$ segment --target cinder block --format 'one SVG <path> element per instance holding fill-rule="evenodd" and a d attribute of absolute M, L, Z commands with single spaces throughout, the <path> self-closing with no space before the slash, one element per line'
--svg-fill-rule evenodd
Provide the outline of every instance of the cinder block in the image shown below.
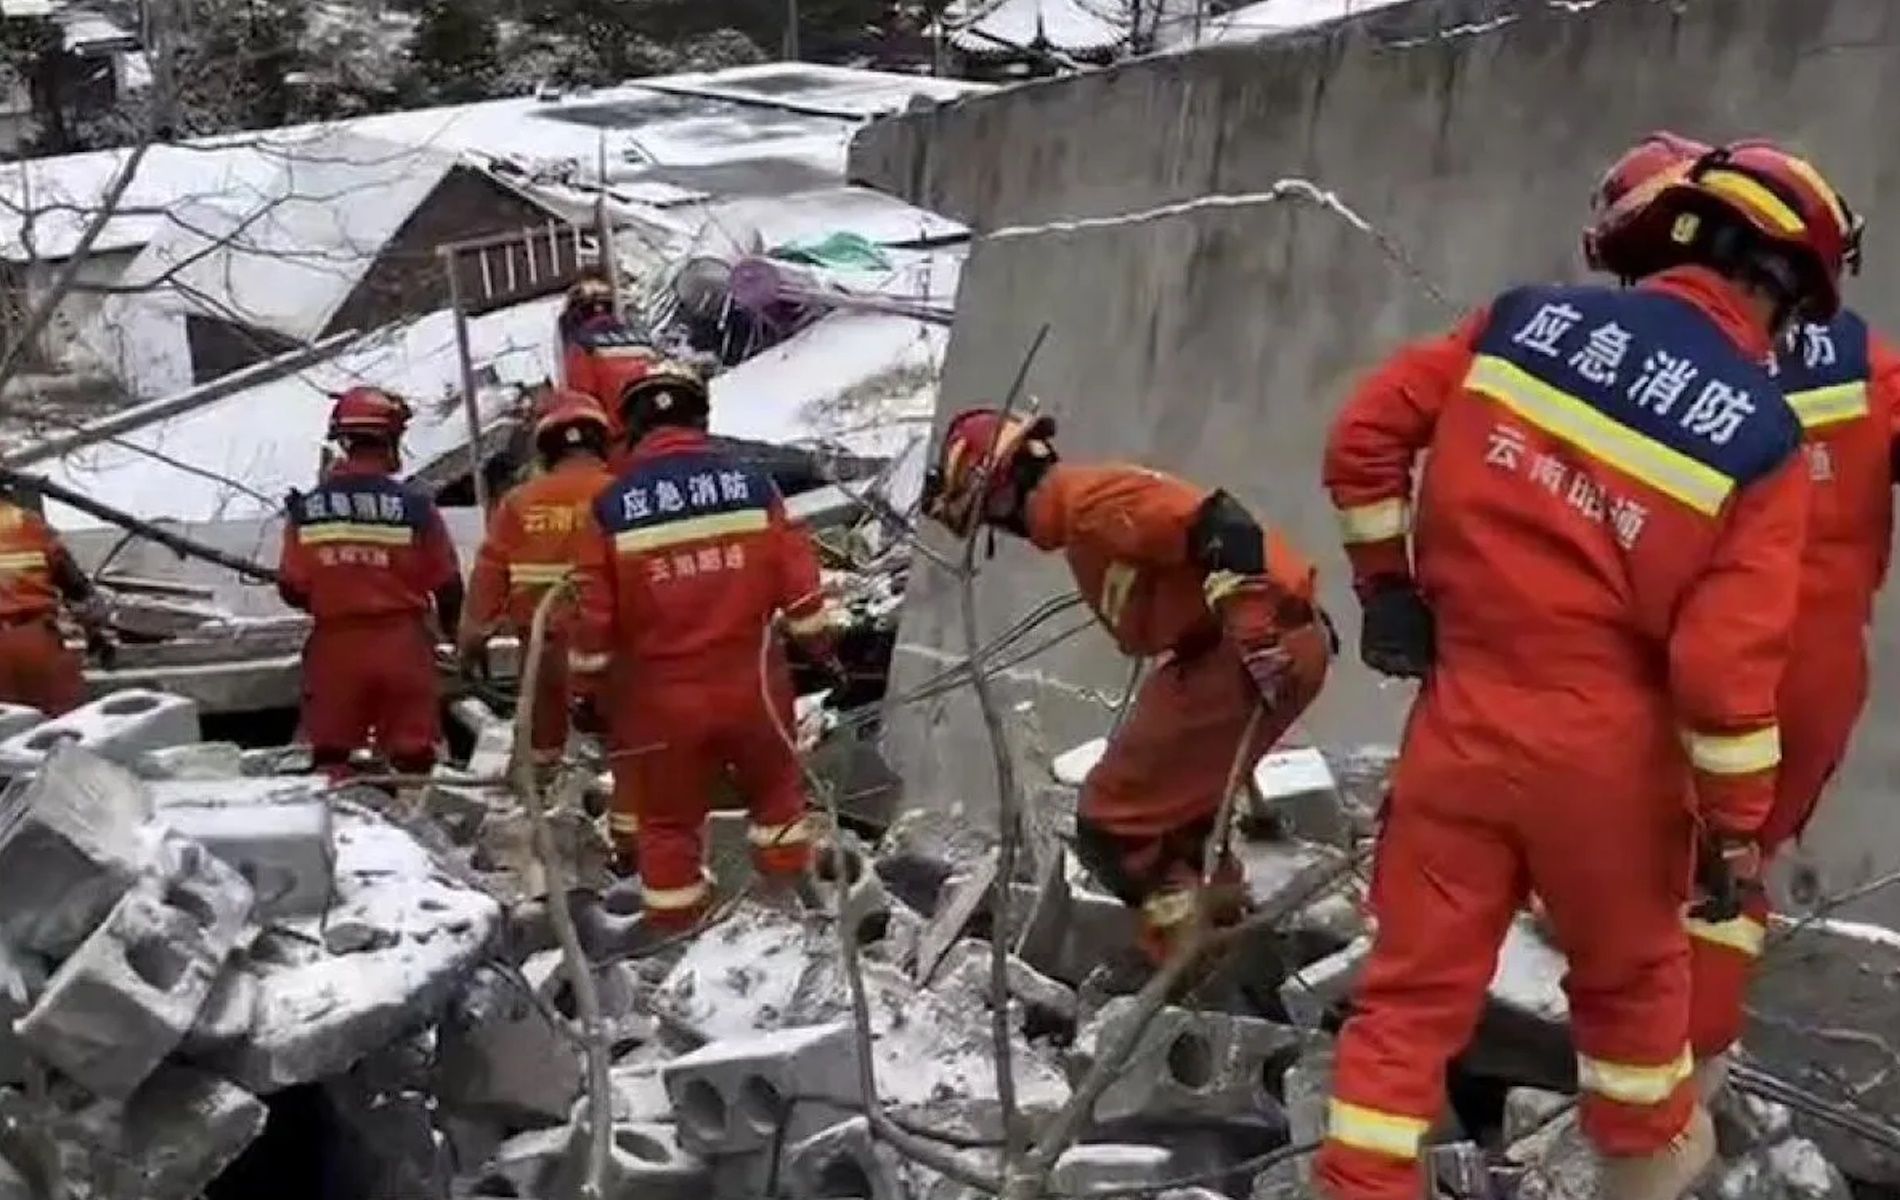
<path fill-rule="evenodd" d="M 1255 768 L 1252 780 L 1255 792 L 1265 809 L 1264 815 L 1281 834 L 1331 846 L 1349 847 L 1353 830 L 1334 773 L 1321 752 L 1311 746 L 1270 751 Z"/>
<path fill-rule="evenodd" d="M 1317 1028 L 1329 1012 L 1346 1001 L 1356 980 L 1358 972 L 1371 953 L 1371 937 L 1362 936 L 1334 954 L 1304 967 L 1290 975 L 1280 986 L 1279 993 L 1282 1004 L 1289 1017 L 1297 1024 L 1306 1028 Z"/>
<path fill-rule="evenodd" d="M 265 1105 L 249 1093 L 204 1071 L 166 1064 L 140 1086 L 124 1110 L 118 1133 L 120 1154 L 109 1156 L 119 1176 L 117 1187 L 104 1190 L 105 1195 L 139 1196 L 143 1200 L 194 1200 L 262 1131 L 266 1121 Z"/>
<path fill-rule="evenodd" d="M 1303 1032 L 1263 1020 L 1171 1007 L 1161 1009 L 1144 1029 L 1124 1069 L 1096 1103 L 1094 1114 L 1098 1123 L 1137 1117 L 1215 1119 L 1239 1116 L 1261 1110 L 1280 1096 L 1283 1076 L 1307 1040 Z M 1140 1007 L 1135 997 L 1120 997 L 1104 1006 L 1077 1039 L 1094 1058 L 1112 1052 Z"/>
<path fill-rule="evenodd" d="M 708 1195 L 724 1195 L 714 1187 L 710 1167 L 683 1147 L 677 1131 L 665 1124 L 618 1123 L 614 1125 L 605 1200 L 707 1200 Z M 553 1185 L 543 1193 L 523 1193 L 553 1196 L 575 1195 L 585 1172 L 588 1148 L 585 1126 L 575 1126 Z"/>
<path fill-rule="evenodd" d="M 471 1189 L 471 1195 L 482 1197 L 550 1196 L 564 1194 L 552 1190 L 552 1184 L 560 1173 L 570 1140 L 574 1140 L 575 1127 L 556 1127 L 521 1134 L 504 1140 L 480 1171 Z"/>
<path fill-rule="evenodd" d="M 226 742 L 201 742 L 167 747 L 142 753 L 132 767 L 141 777 L 152 780 L 190 781 L 233 780 L 243 776 L 243 751 L 237 744 Z"/>
<path fill-rule="evenodd" d="M 669 1063 L 661 1073 L 678 1120 L 682 1140 L 689 1149 L 706 1156 L 741 1154 L 770 1146 L 782 1134 L 789 1141 L 800 1140 L 853 1112 L 863 1102 L 858 1079 L 858 1054 L 851 1027 L 844 1021 L 714 1042 Z"/>
<path fill-rule="evenodd" d="M 0 743 L 0 771 L 19 774 L 39 768 L 55 748 L 72 743 L 130 768 L 147 752 L 201 741 L 197 703 L 183 696 L 139 689 L 117 691 Z"/>
<path fill-rule="evenodd" d="M 790 1149 L 785 1162 L 786 1195 L 792 1200 L 834 1200 L 848 1196 L 860 1200 L 907 1200 L 900 1162 L 894 1151 L 878 1143 L 870 1131 L 868 1120 L 861 1116 L 839 1123 L 806 1139 Z"/>
<path fill-rule="evenodd" d="M 160 820 L 178 833 L 199 843 L 235 870 L 251 885 L 255 898 L 255 914 L 260 921 L 322 913 L 330 905 L 335 879 L 330 806 L 320 793 L 304 788 L 266 790 L 267 781 L 240 780 L 232 782 L 250 790 L 226 799 L 208 795 L 198 802 L 166 803 L 161 797 Z"/>
<path fill-rule="evenodd" d="M 67 748 L 52 756 L 34 778 L 11 785 L 0 799 L 0 938 L 13 947 L 61 960 L 85 939 L 127 891 L 155 854 L 155 845 L 143 827 L 151 812 L 151 799 L 144 785 L 126 770 L 83 749 Z"/>
<path fill-rule="evenodd" d="M 1012 955 L 1008 958 L 1006 971 L 1008 994 L 1040 1028 L 1072 1030 L 1077 1017 L 1077 998 L 1073 989 L 1040 973 L 1021 959 Z M 968 998 L 979 1006 L 989 1007 L 990 996 L 991 943 L 978 939 L 964 939 L 956 944 L 946 956 L 930 989 L 947 998 Z"/>
<path fill-rule="evenodd" d="M 190 1031 L 249 915 L 252 896 L 242 877 L 194 843 L 169 837 L 161 847 L 164 871 L 125 894 L 100 927 L 56 970 L 34 1007 L 15 1026 L 30 1050 L 97 1095 L 112 1098 L 128 1097 Z"/>
<path fill-rule="evenodd" d="M 1173 1153 L 1166 1148 L 1141 1145 L 1095 1144 L 1072 1147 L 1057 1160 L 1050 1175 L 1051 1191 L 1062 1196 L 1111 1195 L 1125 1187 L 1150 1187 L 1165 1182 L 1172 1172 Z"/>

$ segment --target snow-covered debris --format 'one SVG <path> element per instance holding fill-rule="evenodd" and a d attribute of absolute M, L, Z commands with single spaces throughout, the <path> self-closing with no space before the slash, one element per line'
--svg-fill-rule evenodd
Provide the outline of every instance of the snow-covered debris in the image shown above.
<path fill-rule="evenodd" d="M 46 766 L 27 781 L 13 784 L 0 799 L 0 938 L 13 954 L 33 953 L 57 960 L 80 944 L 132 886 L 152 858 L 153 848 L 142 827 L 151 813 L 151 798 L 138 780 L 123 769 L 83 749 L 63 746 L 51 755 Z"/>
<path fill-rule="evenodd" d="M 945 20 L 950 42 L 960 52 L 975 58 L 996 58 L 1021 53 L 1020 48 L 1045 49 L 1076 57 L 1101 57 L 1112 53 L 1127 41 L 1129 32 L 1126 20 L 1114 20 L 1111 6 L 1076 0 L 967 0 L 946 11 Z"/>
<path fill-rule="evenodd" d="M 1278 36 L 1397 4 L 1405 0 L 1261 0 L 1207 18 L 1201 23 L 1197 34 L 1192 24 L 1175 21 L 1163 34 L 1162 41 L 1172 48 L 1190 48 L 1196 45 L 1251 41 Z"/>
<path fill-rule="evenodd" d="M 407 1031 L 431 1024 L 454 991 L 481 960 L 499 929 L 501 914 L 496 901 L 446 876 L 418 842 L 368 811 L 340 803 L 336 815 L 336 904 L 331 919 L 357 916 L 389 937 L 389 945 L 337 956 L 322 949 L 322 921 L 307 917 L 264 932 L 237 969 L 255 977 L 259 988 L 256 1021 L 247 1040 L 214 1057 L 213 1065 L 261 1094 L 339 1073 Z"/>

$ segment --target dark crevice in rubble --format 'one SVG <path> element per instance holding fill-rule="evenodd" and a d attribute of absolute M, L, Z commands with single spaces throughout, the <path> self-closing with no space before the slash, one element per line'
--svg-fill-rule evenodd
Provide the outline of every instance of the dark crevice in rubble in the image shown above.
<path fill-rule="evenodd" d="M 269 1114 L 263 1133 L 206 1189 L 205 1200 L 251 1200 L 268 1195 L 275 1200 L 371 1200 L 370 1176 L 360 1150 L 319 1083 L 288 1088 L 264 1098 Z"/>

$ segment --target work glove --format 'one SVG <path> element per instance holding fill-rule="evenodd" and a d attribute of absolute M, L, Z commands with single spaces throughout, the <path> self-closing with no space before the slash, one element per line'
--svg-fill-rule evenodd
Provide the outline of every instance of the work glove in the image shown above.
<path fill-rule="evenodd" d="M 105 629 L 91 626 L 84 631 L 85 644 L 88 657 L 100 668 L 109 671 L 117 668 L 119 645 Z"/>
<path fill-rule="evenodd" d="M 466 679 L 486 682 L 490 677 L 490 671 L 487 650 L 487 643 L 485 639 L 468 639 L 456 643 L 456 665 L 459 672 Z"/>
<path fill-rule="evenodd" d="M 1434 621 L 1432 613 L 1414 584 L 1409 580 L 1387 580 L 1377 585 L 1364 601 L 1361 646 L 1362 659 L 1368 667 L 1384 675 L 1401 678 L 1423 678 L 1432 666 L 1434 647 Z"/>
<path fill-rule="evenodd" d="M 605 721 L 599 705 L 599 698 L 590 692 L 576 695 L 572 703 L 570 715 L 571 724 L 576 731 L 591 736 L 603 736 L 605 732 Z"/>
<path fill-rule="evenodd" d="M 1763 861 L 1759 844 L 1754 837 L 1731 834 L 1709 833 L 1698 841 L 1696 865 L 1696 883 L 1700 898 L 1690 911 L 1690 916 L 1712 923 L 1722 923 L 1743 915 L 1747 901 L 1762 892 Z"/>

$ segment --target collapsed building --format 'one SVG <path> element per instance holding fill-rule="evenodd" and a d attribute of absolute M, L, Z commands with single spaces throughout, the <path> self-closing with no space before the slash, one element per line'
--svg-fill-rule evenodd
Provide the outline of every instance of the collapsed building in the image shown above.
<path fill-rule="evenodd" d="M 714 367 L 714 433 L 763 460 L 824 543 L 830 582 L 853 613 L 855 685 L 801 701 L 800 744 L 834 824 L 810 909 L 787 911 L 752 895 L 740 815 L 711 819 L 720 902 L 693 938 L 655 945 L 607 904 L 599 752 L 580 742 L 550 796 L 544 840 L 513 783 L 508 676 L 453 701 L 455 764 L 399 796 L 312 779 L 290 729 L 304 623 L 261 587 L 49 497 L 48 509 L 115 603 L 125 653 L 86 708 L 57 719 L 0 711 L 0 934 L 9 1018 L 0 1059 L 0 1195 L 171 1198 L 298 1194 L 372 1198 L 582 1195 L 603 1148 L 606 1196 L 962 1198 L 995 1193 L 1028 1160 L 1045 1195 L 1300 1196 L 1303 1156 L 1321 1132 L 1332 1041 L 1371 937 L 1362 912 L 1369 846 L 1390 757 L 1390 697 L 1345 696 L 1353 721 L 1319 713 L 1303 745 L 1272 754 L 1242 791 L 1235 826 L 1256 916 L 1215 967 L 1160 1005 L 1141 992 L 1129 918 L 1069 853 L 1075 794 L 1132 679 L 1045 576 L 1004 554 L 968 581 L 916 546 L 909 522 L 946 352 L 948 398 L 998 394 L 1038 322 L 1051 321 L 1051 348 L 1029 379 L 1087 448 L 1233 468 L 1259 441 L 1238 416 L 1098 421 L 1082 406 L 1139 403 L 1167 364 L 1206 382 L 1218 336 L 1260 355 L 1257 294 L 1193 320 L 1170 309 L 1199 277 L 1164 275 L 1151 254 L 1216 274 L 1240 265 L 1224 226 L 1182 255 L 1157 217 L 1104 256 L 1072 222 L 1181 201 L 1159 184 L 1130 198 L 1049 139 L 1130 115 L 1209 70 L 1244 97 L 1274 78 L 1381 80 L 1415 69 L 1391 47 L 1424 34 L 1402 4 L 1391 14 L 1271 47 L 1233 46 L 888 118 L 861 133 L 851 174 L 892 194 L 844 185 L 841 136 L 908 105 L 908 91 L 878 76 L 774 66 L 562 99 L 569 142 L 526 101 L 385 119 L 356 133 L 401 142 L 418 130 L 458 156 L 437 181 L 481 175 L 480 196 L 533 204 L 551 242 L 611 235 L 647 333 Z M 312 477 L 329 391 L 367 380 L 421 399 L 407 471 L 435 488 L 466 555 L 481 532 L 473 481 L 510 477 L 524 390 L 552 376 L 553 301 L 539 296 L 468 318 L 477 436 L 469 439 L 453 314 L 434 306 L 368 332 L 337 323 L 374 263 L 325 283 L 322 311 L 233 371 L 11 441 L 3 465 L 247 563 L 272 559 L 281 492 Z M 1735 1089 L 1722 1112 L 1724 1164 L 1701 1194 L 1740 1200 L 1844 1200 L 1900 1187 L 1893 1076 L 1900 937 L 1818 905 L 1776 929 Z M 1431 1158 L 1441 1197 L 1589 1197 L 1596 1184 L 1568 1099 L 1576 1084 L 1558 956 L 1528 914 L 1505 945 L 1481 1029 L 1459 1062 Z M 1011 755 L 1028 803 L 1013 876 L 1001 874 L 991 754 Z M 1642 18 L 1606 13 L 1519 14 L 1505 56 Z M 1010 717 L 1006 745 L 989 745 L 966 687 L 975 669 L 995 679 Z M 1393 260 L 1340 229 L 1337 269 L 1386 280 Z M 1311 389 L 1363 359 L 1333 334 L 1296 383 Z M 955 616 L 967 584 L 992 639 L 965 645 Z M 476 146 L 520 121 L 545 158 Z M 711 149 L 720 122 L 751 126 L 745 156 Z M 1305 269 L 1304 217 L 1276 227 L 1283 253 Z M 259 300 L 226 295 L 218 310 L 257 315 Z M 1302 504 L 1261 482 L 1267 512 Z M 1430 290 L 1393 303 L 1422 321 Z M 587 961 L 560 948 L 565 916 Z"/>

